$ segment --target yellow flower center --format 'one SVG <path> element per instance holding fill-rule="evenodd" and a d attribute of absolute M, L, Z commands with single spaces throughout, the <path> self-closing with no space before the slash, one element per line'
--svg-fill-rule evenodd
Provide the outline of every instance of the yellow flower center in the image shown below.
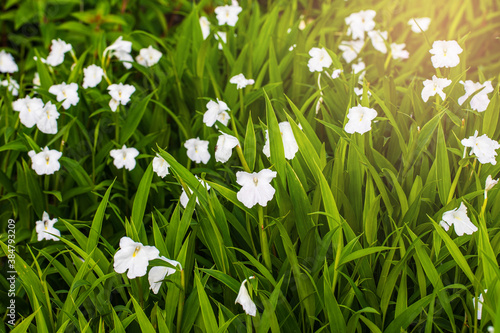
<path fill-rule="evenodd" d="M 49 164 L 50 157 L 48 156 L 45 157 L 46 163 L 48 166 Z"/>
<path fill-rule="evenodd" d="M 253 177 L 253 181 L 256 187 L 258 184 L 258 178 L 257 177 Z"/>
<path fill-rule="evenodd" d="M 48 230 L 48 220 L 47 220 L 45 221 L 44 222 L 45 230 Z"/>
<path fill-rule="evenodd" d="M 138 246 L 137 246 L 134 251 L 133 256 L 134 257 L 136 257 L 137 253 L 140 251 L 140 247 Z"/>

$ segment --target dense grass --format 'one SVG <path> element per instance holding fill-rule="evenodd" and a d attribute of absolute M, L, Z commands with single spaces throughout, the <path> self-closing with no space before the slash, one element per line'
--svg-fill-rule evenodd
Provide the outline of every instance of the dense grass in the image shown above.
<path fill-rule="evenodd" d="M 13 78 L 20 83 L 19 97 L 0 86 L 0 244 L 3 251 L 0 283 L 7 291 L 7 219 L 16 220 L 16 332 L 128 331 L 167 332 L 207 331 L 364 332 L 482 332 L 492 325 L 500 332 L 500 273 L 497 256 L 500 251 L 500 198 L 496 186 L 483 198 L 486 176 L 499 177 L 500 165 L 482 164 L 465 152 L 461 140 L 477 132 L 499 140 L 500 7 L 495 0 L 451 2 L 421 1 L 273 1 L 240 0 L 242 11 L 235 27 L 218 26 L 213 9 L 225 1 L 146 0 L 64 1 L 9 0 L 1 4 L 2 49 L 13 54 L 20 71 L 0 76 L 2 80 Z M 411 58 L 399 61 L 376 51 L 368 40 L 359 56 L 367 65 L 362 86 L 337 47 L 346 37 L 345 16 L 366 9 L 376 10 L 376 29 L 389 31 L 389 42 L 405 43 Z M 123 236 L 158 248 L 162 256 L 179 261 L 184 269 L 169 276 L 157 295 L 150 292 L 147 276 L 131 279 L 113 270 L 113 258 Z M 21 124 L 11 105 L 16 98 L 35 95 L 58 106 L 58 134 L 46 134 Z M 260 171 L 266 167 L 278 172 L 271 184 L 277 191 L 266 207 L 246 208 L 237 198 L 236 171 Z M 213 155 L 219 132 L 202 123 L 207 102 L 216 98 L 228 103 L 231 122 L 218 128 L 239 138 L 240 148 L 226 164 L 216 162 Z M 135 85 L 130 103 L 111 113 L 105 79 L 95 88 L 82 89 L 83 69 L 92 63 L 105 68 L 110 82 Z M 103 57 L 103 51 L 120 36 L 133 43 L 133 56 L 150 45 L 164 54 L 158 64 L 148 69 L 134 62 L 130 71 L 114 58 Z M 465 92 L 460 80 L 492 81 L 494 89 L 487 111 L 480 113 L 457 101 Z M 464 51 L 456 68 L 434 69 L 429 51 L 435 40 L 457 40 Z M 368 133 L 351 135 L 344 131 L 348 109 L 359 104 L 376 109 L 379 114 Z M 28 152 L 47 146 L 62 152 L 61 169 L 52 175 L 39 176 L 32 168 Z M 463 201 L 478 232 L 461 236 L 438 225 L 444 212 L 457 208 Z M 78 82 L 80 102 L 66 111 L 48 90 L 52 84 Z M 67 52 L 64 63 L 52 69 L 42 63 L 56 37 L 73 45 L 75 59 Z M 189 161 L 183 142 L 196 137 L 209 141 L 210 161 L 206 165 Z M 444 100 L 432 96 L 426 104 L 421 97 L 423 82 L 435 75 L 452 80 Z M 320 78 L 307 67 L 311 47 L 326 47 L 334 63 Z M 126 145 L 140 151 L 134 170 L 116 169 L 108 152 Z M 38 240 L 34 222 L 42 219 L 44 210 L 59 221 L 54 226 L 61 231 L 60 241 Z M 289 121 L 300 150 L 292 160 L 285 160 L 278 122 Z M 246 315 L 239 304 L 234 304 L 242 280 L 252 277 L 246 284 L 257 307 L 257 317 Z M 414 34 L 406 23 L 411 17 L 429 16 L 433 21 L 425 34 Z M 162 179 L 153 172 L 152 161 L 157 152 L 171 165 L 169 175 Z M 241 73 L 256 82 L 240 91 L 228 79 Z M 198 17 L 207 16 L 213 30 L 204 41 Z M 0 290 L 1 308 L 6 329 L 8 293 Z M 184 187 L 194 191 L 185 209 L 178 200 Z M 473 297 L 484 296 L 482 319 L 478 321 Z M 271 135 L 271 158 L 262 154 L 266 129 Z M 228 40 L 219 51 L 215 31 L 227 32 Z M 344 68 L 339 79 L 329 78 L 332 68 Z M 42 86 L 34 88 L 31 80 L 38 71 Z M 212 189 L 204 189 L 194 175 L 206 180 Z M 354 94 L 354 87 L 363 87 L 362 96 Z M 150 266 L 163 264 L 156 259 Z"/>

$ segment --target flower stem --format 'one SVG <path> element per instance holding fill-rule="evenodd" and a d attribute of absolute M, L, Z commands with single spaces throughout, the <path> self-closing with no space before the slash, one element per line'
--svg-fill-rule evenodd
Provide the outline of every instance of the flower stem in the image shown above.
<path fill-rule="evenodd" d="M 264 261 L 265 264 L 270 273 L 271 271 L 272 273 L 272 265 L 270 256 L 269 252 L 269 248 L 268 244 L 267 235 L 264 224 L 264 218 L 263 207 L 259 205 L 258 207 L 259 229 L 260 236 L 261 240 L 261 248 Z"/>
<path fill-rule="evenodd" d="M 183 269 L 180 271 L 181 275 L 181 288 L 182 286 L 181 292 L 179 296 L 178 306 L 177 321 L 177 333 L 180 333 L 182 321 L 184 304 L 185 296 L 185 273 Z"/>
<path fill-rule="evenodd" d="M 239 144 L 236 146 L 236 150 L 238 154 L 240 161 L 243 167 L 246 172 L 250 173 L 252 172 L 247 163 L 245 158 L 243 154 L 243 152 Z"/>
<path fill-rule="evenodd" d="M 143 309 L 144 307 L 144 302 L 143 297 L 142 286 L 141 279 L 136 279 L 135 278 L 138 289 L 139 299 L 139 304 L 140 304 Z"/>
<path fill-rule="evenodd" d="M 247 333 L 252 333 L 253 331 L 252 323 L 252 319 L 250 318 L 253 318 L 249 315 L 246 315 L 246 323 Z"/>
<path fill-rule="evenodd" d="M 252 235 L 252 231 L 250 221 L 250 219 L 247 213 L 246 220 L 246 226 L 247 230 L 250 240 L 250 241 L 252 245 L 252 251 L 255 257 L 257 257 L 257 250 L 256 250 L 254 241 Z"/>
<path fill-rule="evenodd" d="M 243 89 L 239 89 L 240 108 L 240 113 L 239 120 L 241 121 L 243 116 L 244 110 L 244 104 L 243 93 Z"/>
<path fill-rule="evenodd" d="M 118 104 L 117 109 L 114 113 L 115 123 L 115 140 L 118 145 L 119 143 L 119 111 L 120 107 Z"/>
<path fill-rule="evenodd" d="M 460 174 L 463 167 L 464 166 L 460 165 L 459 169 L 458 169 L 453 182 L 451 186 L 449 194 L 447 200 L 446 204 L 450 203 L 453 198 L 453 197 L 456 187 L 457 186 Z"/>

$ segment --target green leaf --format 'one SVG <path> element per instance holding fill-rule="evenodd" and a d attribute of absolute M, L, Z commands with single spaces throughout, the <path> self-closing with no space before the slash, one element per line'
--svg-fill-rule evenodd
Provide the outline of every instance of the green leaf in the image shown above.
<path fill-rule="evenodd" d="M 286 178 L 286 163 L 284 151 L 283 141 L 280 129 L 276 115 L 268 96 L 265 92 L 264 94 L 266 101 L 266 112 L 268 131 L 269 136 L 270 154 L 270 158 L 271 162 L 275 167 L 278 173 L 281 182 L 283 186 L 285 186 Z"/>
<path fill-rule="evenodd" d="M 27 332 L 31 322 L 35 316 L 38 316 L 38 313 L 41 308 L 41 306 L 40 306 L 31 314 L 27 317 L 23 319 L 20 323 L 17 323 L 15 327 L 9 332 L 13 333 L 22 333 Z M 9 319 L 8 317 L 6 321 L 10 320 Z"/>
<path fill-rule="evenodd" d="M 130 109 L 126 119 L 125 124 L 120 134 L 120 144 L 122 145 L 133 135 L 137 128 L 140 122 L 143 117 L 149 103 L 153 95 L 157 93 L 155 89 L 154 91 L 144 98 L 140 99 L 140 101 L 133 103 Z"/>
<path fill-rule="evenodd" d="M 217 322 L 211 305 L 205 291 L 205 286 L 203 285 L 197 272 L 195 272 L 195 283 L 199 301 L 202 317 L 204 325 L 204 331 L 209 333 L 213 333 L 217 332 L 218 327 L 217 326 Z"/>
<path fill-rule="evenodd" d="M 29 198 L 37 215 L 41 217 L 44 211 L 45 211 L 44 206 L 44 197 L 41 189 L 38 180 L 34 174 L 34 172 L 27 164 L 23 159 L 22 164 L 23 162 L 24 176 L 25 174 Z M 48 175 L 44 177 L 49 177 Z"/>
<path fill-rule="evenodd" d="M 98 207 L 91 226 L 87 243 L 86 252 L 89 253 L 97 246 L 98 240 L 101 234 L 103 219 L 104 221 L 105 212 L 111 191 L 114 181 L 108 188 L 101 202 Z"/>
<path fill-rule="evenodd" d="M 151 333 L 155 333 L 156 331 L 148 318 L 142 309 L 142 308 L 138 303 L 132 295 L 131 299 L 137 316 L 136 319 L 140 327 L 142 332 Z"/>
<path fill-rule="evenodd" d="M 448 157 L 448 153 L 443 129 L 441 123 L 439 123 L 438 133 L 437 137 L 436 158 L 435 163 L 437 163 L 436 171 L 437 173 L 437 184 L 439 197 L 442 205 L 444 206 L 448 203 L 447 201 L 451 186 L 451 178 L 450 167 Z"/>
<path fill-rule="evenodd" d="M 428 295 L 414 303 L 406 309 L 403 313 L 393 320 L 389 326 L 384 331 L 384 333 L 399 333 L 407 328 L 414 320 L 434 298 L 434 295 Z"/>
<path fill-rule="evenodd" d="M 132 209 L 131 221 L 134 225 L 136 230 L 139 231 L 144 228 L 143 219 L 146 207 L 148 200 L 153 175 L 152 162 L 146 170 L 142 178 L 138 188 L 136 192 L 134 201 Z"/>
<path fill-rule="evenodd" d="M 254 169 L 256 156 L 256 139 L 252 119 L 251 112 L 249 112 L 244 143 L 244 156 L 247 163 L 251 171 L 255 170 Z"/>

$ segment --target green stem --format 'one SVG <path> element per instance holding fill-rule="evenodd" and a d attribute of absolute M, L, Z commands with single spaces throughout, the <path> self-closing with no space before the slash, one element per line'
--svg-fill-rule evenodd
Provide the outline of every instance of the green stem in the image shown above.
<path fill-rule="evenodd" d="M 250 173 L 252 172 L 247 163 L 242 150 L 239 144 L 236 146 L 236 150 L 239 157 L 241 163 L 243 167 L 246 172 Z"/>
<path fill-rule="evenodd" d="M 250 241 L 252 245 L 252 250 L 255 257 L 257 257 L 257 250 L 256 250 L 254 241 L 252 235 L 252 230 L 249 217 L 247 213 L 246 220 L 246 226 L 247 230 L 250 240 Z"/>
<path fill-rule="evenodd" d="M 240 141 L 236 126 L 234 118 L 235 118 L 234 112 L 233 111 L 230 120 L 231 118 L 231 124 L 233 129 L 234 135 L 238 140 L 239 141 Z"/>
<path fill-rule="evenodd" d="M 461 171 L 463 167 L 461 164 L 456 174 L 453 182 L 451 186 L 449 194 L 447 200 L 446 204 L 450 203 L 453 198 L 454 193 L 457 185 L 458 183 L 459 177 L 461 173 Z"/>
<path fill-rule="evenodd" d="M 272 265 L 270 256 L 266 229 L 265 231 L 264 218 L 263 207 L 259 205 L 258 207 L 259 229 L 260 236 L 261 240 L 261 248 L 264 261 L 265 264 L 270 273 L 271 271 L 272 273 Z"/>
<path fill-rule="evenodd" d="M 252 317 L 250 315 L 246 315 L 246 323 L 247 333 L 251 333 L 253 332 L 252 321 Z"/>
<path fill-rule="evenodd" d="M 242 121 L 244 114 L 244 104 L 243 93 L 243 89 L 239 89 L 240 108 L 239 113 L 239 120 Z"/>
<path fill-rule="evenodd" d="M 144 307 L 144 302 L 143 297 L 142 286 L 141 279 L 135 279 L 138 288 L 139 304 L 140 304 L 143 309 Z"/>
<path fill-rule="evenodd" d="M 119 128 L 120 130 L 119 121 L 119 113 L 120 107 L 118 104 L 117 109 L 114 113 L 115 127 L 115 140 L 118 145 L 119 143 Z"/>
<path fill-rule="evenodd" d="M 44 178 L 44 189 L 45 191 L 49 191 L 50 181 L 49 175 L 45 175 Z M 50 195 L 46 194 L 45 197 L 45 202 L 46 206 L 45 208 L 48 213 L 49 209 L 49 207 L 48 196 Z"/>
<path fill-rule="evenodd" d="M 184 304 L 185 296 L 185 273 L 183 269 L 180 271 L 181 275 L 181 288 L 182 286 L 181 292 L 179 296 L 178 306 L 177 321 L 177 333 L 180 333 L 182 321 Z"/>

